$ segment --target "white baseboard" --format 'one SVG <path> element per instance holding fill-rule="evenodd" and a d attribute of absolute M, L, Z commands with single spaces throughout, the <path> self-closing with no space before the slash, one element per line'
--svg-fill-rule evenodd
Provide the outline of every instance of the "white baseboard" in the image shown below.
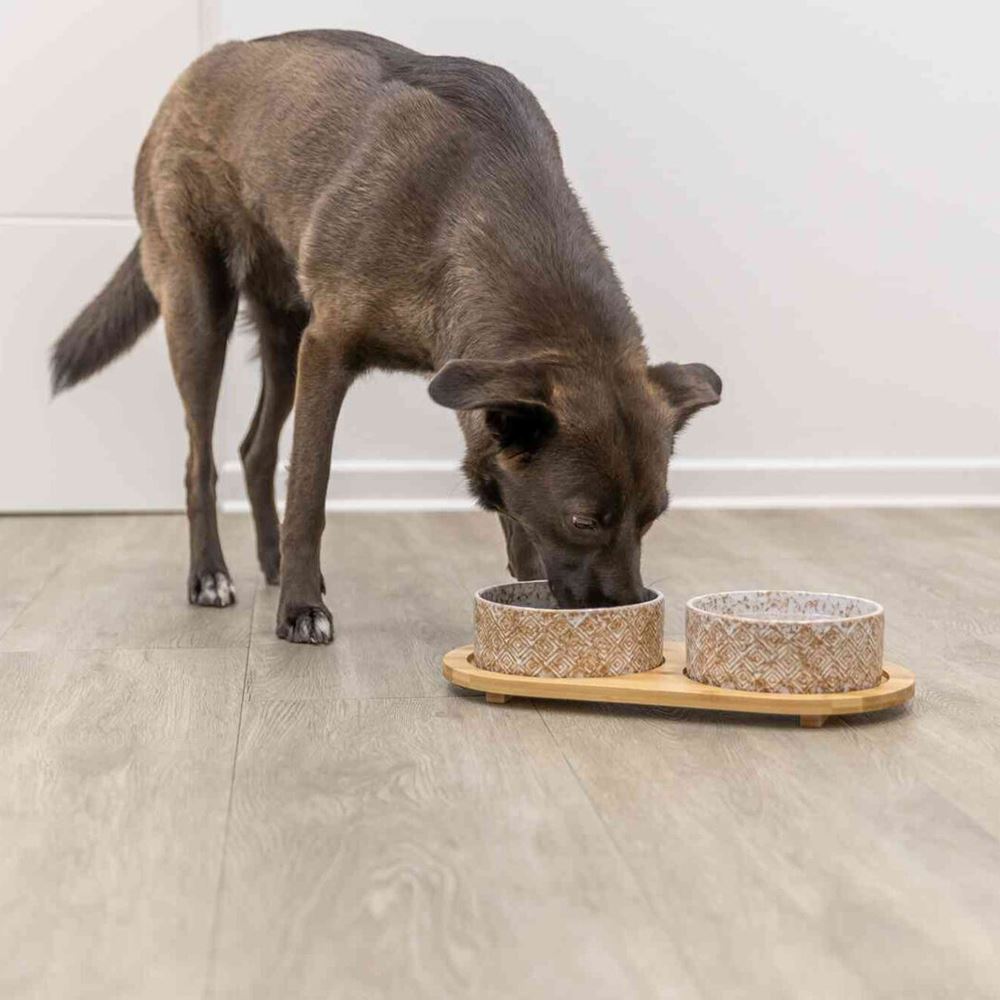
<path fill-rule="evenodd" d="M 1000 457 L 898 459 L 894 458 L 793 459 L 700 459 L 677 457 L 671 463 L 670 486 L 673 508 L 953 507 L 1000 507 Z M 450 460 L 371 460 L 334 461 L 327 503 L 327 510 L 386 511 L 423 511 L 473 509 L 458 463 Z M 228 460 L 221 469 L 218 493 L 224 511 L 244 511 L 248 509 L 240 462 Z M 284 498 L 287 471 L 280 469 L 277 486 L 278 496 Z"/>

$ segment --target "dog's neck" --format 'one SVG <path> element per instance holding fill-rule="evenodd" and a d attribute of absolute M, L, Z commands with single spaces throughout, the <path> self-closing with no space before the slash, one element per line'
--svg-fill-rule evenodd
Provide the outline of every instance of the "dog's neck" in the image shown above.
<path fill-rule="evenodd" d="M 528 194 L 518 197 L 509 184 L 476 188 L 447 237 L 440 326 L 441 363 L 453 357 L 511 359 L 521 356 L 562 355 L 580 365 L 592 354 L 594 364 L 606 363 L 607 356 L 641 348 L 641 331 L 620 282 L 574 193 L 559 171 L 558 176 L 524 178 Z"/>

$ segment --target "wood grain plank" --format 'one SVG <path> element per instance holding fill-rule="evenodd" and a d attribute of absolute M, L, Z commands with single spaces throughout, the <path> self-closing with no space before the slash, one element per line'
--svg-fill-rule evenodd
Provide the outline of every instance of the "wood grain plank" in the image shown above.
<path fill-rule="evenodd" d="M 1000 858 L 1000 739 L 1000 535 L 996 511 L 678 511 L 648 535 L 643 569 L 667 594 L 668 636 L 682 635 L 684 601 L 695 592 L 765 586 L 827 589 L 873 596 L 887 608 L 887 652 L 919 676 L 913 706 L 801 732 L 794 721 L 672 710 L 520 703 L 496 706 L 452 694 L 439 675 L 441 654 L 470 640 L 472 590 L 505 578 L 502 539 L 494 518 L 482 514 L 331 515 L 323 552 L 339 634 L 333 648 L 303 650 L 272 639 L 275 590 L 259 585 L 249 518 L 222 518 L 223 542 L 243 600 L 234 613 L 199 612 L 183 604 L 186 544 L 183 516 L 0 519 L 0 648 L 37 651 L 0 654 L 0 992 L 5 996 L 198 996 L 204 983 L 247 641 L 251 643 L 244 723 L 211 965 L 214 996 L 730 996 L 809 997 L 995 996 Z"/>
<path fill-rule="evenodd" d="M 6 517 L 0 519 L 0 557 L 3 561 L 0 588 L 0 638 L 4 634 L 17 617 L 33 600 L 46 581 L 63 563 L 71 546 L 81 532 L 83 518 L 42 517 L 20 518 Z"/>
<path fill-rule="evenodd" d="M 646 895 L 620 857 L 531 705 L 497 711 L 466 699 L 423 698 L 352 701 L 253 701 L 246 707 L 233 799 L 212 997 L 317 996 L 531 998 L 557 995 L 660 997 L 667 982 L 674 996 L 692 996 L 674 944 L 653 921 Z"/>
<path fill-rule="evenodd" d="M 904 713 L 878 728 L 892 744 L 880 755 L 858 745 L 835 719 L 822 730 L 807 733 L 791 725 L 738 716 L 720 724 L 692 715 L 612 708 L 586 709 L 546 703 L 541 711 L 633 870 L 646 882 L 664 932 L 684 950 L 697 985 L 705 996 L 800 997 L 807 981 L 809 997 L 990 996 L 1000 971 L 994 942 L 1000 925 L 1000 842 L 922 780 L 918 771 L 891 751 L 906 743 L 914 720 Z"/>
<path fill-rule="evenodd" d="M 0 994 L 6 998 L 155 998 L 200 996 L 204 986 L 245 665 L 245 650 L 0 653 L 0 899 Z"/>
<path fill-rule="evenodd" d="M 256 571 L 247 572 L 253 549 L 246 523 L 239 525 L 246 544 L 233 547 L 234 552 L 243 551 L 231 564 L 240 601 L 233 607 L 222 609 L 190 607 L 186 599 L 187 557 L 186 520 L 178 515 L 123 517 L 97 517 L 84 520 L 77 543 L 67 554 L 61 566 L 45 583 L 0 639 L 1 650 L 24 651 L 71 649 L 222 648 L 247 646 L 254 594 L 258 582 Z"/>

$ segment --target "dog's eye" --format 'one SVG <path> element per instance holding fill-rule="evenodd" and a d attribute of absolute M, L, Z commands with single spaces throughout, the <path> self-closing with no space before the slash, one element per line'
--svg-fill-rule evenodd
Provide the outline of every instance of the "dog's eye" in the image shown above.
<path fill-rule="evenodd" d="M 572 515 L 571 522 L 575 528 L 586 531 L 593 531 L 599 529 L 599 523 L 597 519 L 593 517 L 582 515 Z"/>

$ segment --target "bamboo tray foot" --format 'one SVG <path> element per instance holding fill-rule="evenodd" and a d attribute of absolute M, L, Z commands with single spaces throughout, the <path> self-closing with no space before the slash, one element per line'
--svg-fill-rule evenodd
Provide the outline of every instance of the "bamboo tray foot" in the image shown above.
<path fill-rule="evenodd" d="M 512 697 L 542 698 L 706 709 L 710 710 L 798 716 L 803 728 L 820 728 L 832 716 L 876 711 L 904 703 L 913 697 L 915 686 L 914 674 L 900 666 L 884 662 L 882 683 L 872 689 L 826 694 L 788 694 L 738 691 L 705 685 L 691 680 L 684 674 L 685 656 L 683 642 L 666 642 L 664 646 L 664 662 L 654 670 L 636 674 L 594 678 L 563 678 L 523 676 L 481 670 L 474 665 L 471 645 L 450 651 L 444 658 L 443 675 L 453 684 L 485 694 L 488 704 L 503 704 Z"/>

